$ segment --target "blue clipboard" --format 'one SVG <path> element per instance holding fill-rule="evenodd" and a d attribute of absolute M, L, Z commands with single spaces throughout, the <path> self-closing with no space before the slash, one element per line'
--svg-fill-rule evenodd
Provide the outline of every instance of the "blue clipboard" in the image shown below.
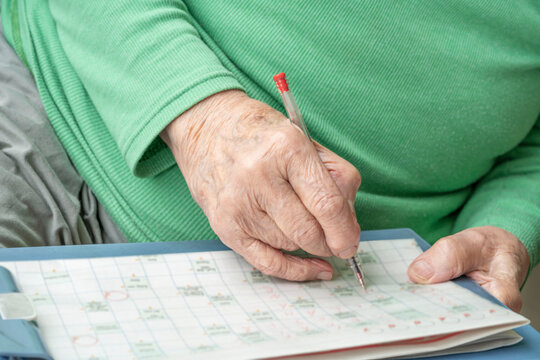
<path fill-rule="evenodd" d="M 149 243 L 108 244 L 22 248 L 0 249 L 0 261 L 47 260 L 52 259 L 109 257 L 194 252 L 231 250 L 218 240 L 207 240 L 205 241 L 159 242 Z M 52 360 L 39 336 L 39 330 L 30 322 L 23 320 L 0 320 L 0 359 L 37 359 Z M 530 326 L 524 326 L 516 330 L 525 340 L 513 346 L 477 353 L 449 355 L 442 357 L 423 358 L 425 359 L 540 359 L 540 334 Z M 390 240 L 394 239 L 411 238 L 416 240 L 423 252 L 431 246 L 411 229 L 391 229 L 385 230 L 366 231 L 362 232 L 361 241 Z M 467 276 L 454 280 L 454 282 L 497 304 L 502 304 Z M 4 268 L 0 267 L 0 292 L 17 292 L 16 283 L 9 272 Z"/>

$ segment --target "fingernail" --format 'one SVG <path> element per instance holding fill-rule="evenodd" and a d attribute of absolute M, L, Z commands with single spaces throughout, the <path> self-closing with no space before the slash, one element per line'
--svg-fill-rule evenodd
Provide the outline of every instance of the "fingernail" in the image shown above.
<path fill-rule="evenodd" d="M 330 272 L 321 272 L 317 274 L 317 279 L 322 280 L 331 280 L 332 278 L 332 273 Z"/>
<path fill-rule="evenodd" d="M 349 248 L 348 249 L 341 252 L 337 255 L 341 258 L 349 258 L 355 255 L 357 251 L 357 247 L 355 246 L 353 246 Z"/>
<path fill-rule="evenodd" d="M 434 275 L 434 271 L 432 266 L 425 261 L 424 260 L 420 260 L 418 261 L 412 265 L 411 270 L 415 275 L 418 278 L 423 281 L 427 281 Z"/>

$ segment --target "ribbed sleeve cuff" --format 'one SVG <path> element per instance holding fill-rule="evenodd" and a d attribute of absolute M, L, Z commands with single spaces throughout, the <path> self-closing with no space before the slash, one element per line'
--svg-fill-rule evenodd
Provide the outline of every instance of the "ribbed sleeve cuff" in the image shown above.
<path fill-rule="evenodd" d="M 131 139 L 127 142 L 124 153 L 125 160 L 133 174 L 139 177 L 147 177 L 156 175 L 175 164 L 175 160 L 172 153 L 163 141 L 159 137 L 160 132 L 174 119 L 197 103 L 210 96 L 219 92 L 232 89 L 243 89 L 238 82 L 232 75 L 226 73 L 222 73 L 201 80 L 186 91 L 173 97 L 170 101 L 166 101 L 158 111 L 143 122 L 140 128 Z"/>

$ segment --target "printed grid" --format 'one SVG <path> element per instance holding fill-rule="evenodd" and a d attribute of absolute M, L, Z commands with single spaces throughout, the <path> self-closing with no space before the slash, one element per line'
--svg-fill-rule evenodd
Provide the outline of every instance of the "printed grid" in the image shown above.
<path fill-rule="evenodd" d="M 365 272 L 368 291 L 364 292 L 345 263 L 337 258 L 332 261 L 336 274 L 332 281 L 295 283 L 265 276 L 245 262 L 242 258 L 230 251 L 104 258 L 13 262 L 0 264 L 8 268 L 16 277 L 20 290 L 28 295 L 35 305 L 42 336 L 55 359 L 95 359 L 108 358 L 123 359 L 177 357 L 204 352 L 218 354 L 221 349 L 242 349 L 264 343 L 302 338 L 323 334 L 333 335 L 393 333 L 437 326 L 438 331 L 447 324 L 482 320 L 486 317 L 507 316 L 509 312 L 478 297 L 471 297 L 468 291 L 452 283 L 424 286 L 413 284 L 407 279 L 407 266 L 421 251 L 413 239 L 362 242 L 358 254 Z"/>

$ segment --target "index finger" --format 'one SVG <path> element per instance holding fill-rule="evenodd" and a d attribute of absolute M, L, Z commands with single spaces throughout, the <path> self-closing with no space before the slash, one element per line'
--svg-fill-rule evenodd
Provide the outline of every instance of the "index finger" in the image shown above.
<path fill-rule="evenodd" d="M 348 258 L 356 254 L 360 236 L 360 229 L 355 215 L 350 206 L 319 157 L 314 147 L 305 147 L 301 150 L 296 152 L 294 157 L 288 162 L 287 171 L 288 180 L 294 190 L 307 209 L 319 223 L 324 231 L 326 242 L 333 254 L 342 258 Z"/>
<path fill-rule="evenodd" d="M 302 258 L 292 255 L 284 253 L 257 239 L 251 238 L 246 238 L 227 245 L 246 259 L 245 260 L 265 274 L 293 281 L 322 280 L 329 280 L 332 278 L 333 270 L 331 265 L 323 259 L 313 258 Z"/>

